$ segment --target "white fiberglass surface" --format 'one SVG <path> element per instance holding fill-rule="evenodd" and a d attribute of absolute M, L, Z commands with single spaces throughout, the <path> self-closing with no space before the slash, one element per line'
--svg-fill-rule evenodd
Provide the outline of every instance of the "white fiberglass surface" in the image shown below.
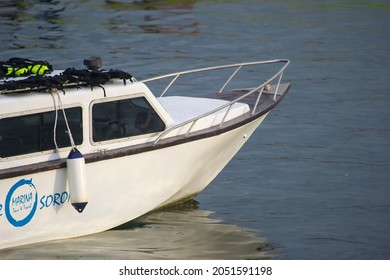
<path fill-rule="evenodd" d="M 211 111 L 228 103 L 228 101 L 206 98 L 187 97 L 179 96 L 170 96 L 168 97 L 164 97 L 158 98 L 159 101 L 174 121 L 176 123 L 181 123 Z M 243 114 L 249 111 L 249 107 L 247 104 L 239 103 L 235 103 L 230 110 L 228 115 L 227 120 L 234 118 Z M 228 109 L 227 107 L 213 114 L 214 115 L 224 115 Z"/>

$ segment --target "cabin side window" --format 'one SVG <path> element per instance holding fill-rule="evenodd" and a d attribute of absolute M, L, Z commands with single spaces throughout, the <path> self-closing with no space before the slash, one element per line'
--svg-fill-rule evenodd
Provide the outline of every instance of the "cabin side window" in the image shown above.
<path fill-rule="evenodd" d="M 131 99 L 119 100 L 102 103 L 93 104 L 92 111 L 93 141 L 96 142 L 129 137 L 145 134 L 159 132 L 165 130 L 165 124 L 144 97 L 140 97 Z"/>
<path fill-rule="evenodd" d="M 40 113 L 0 119 L 0 158 L 8 157 L 55 149 L 54 137 L 55 119 L 55 111 Z M 79 145 L 83 142 L 82 131 L 82 111 L 81 107 L 69 108 L 65 110 L 66 118 L 68 122 L 75 144 Z M 62 110 L 58 110 L 58 116 L 55 135 L 58 148 L 68 147 L 71 146 L 67 127 L 64 118 Z"/>

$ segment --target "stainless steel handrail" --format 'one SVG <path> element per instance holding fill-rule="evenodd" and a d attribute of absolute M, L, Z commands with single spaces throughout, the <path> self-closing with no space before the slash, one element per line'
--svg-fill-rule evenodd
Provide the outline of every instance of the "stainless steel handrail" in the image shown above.
<path fill-rule="evenodd" d="M 168 134 L 173 131 L 192 123 L 185 135 L 188 136 L 197 121 L 203 118 L 229 107 L 219 125 L 222 126 L 225 121 L 230 110 L 234 104 L 259 90 L 259 95 L 252 111 L 252 115 L 255 114 L 258 105 L 265 86 L 269 84 L 274 80 L 278 78 L 273 98 L 275 102 L 284 71 L 290 62 L 288 59 L 280 59 L 278 60 L 258 61 L 234 64 L 203 68 L 185 71 L 178 72 L 151 78 L 140 81 L 140 82 L 147 83 L 153 81 L 174 77 L 159 97 L 163 97 L 177 80 L 181 75 L 188 75 L 196 73 L 231 68 L 237 68 L 233 73 L 226 81 L 218 93 L 222 93 L 223 89 L 231 82 L 239 71 L 243 68 L 249 66 L 264 64 L 285 63 L 273 76 L 262 83 L 258 86 L 249 90 L 248 92 L 237 98 L 215 109 L 196 117 L 171 127 L 166 130 L 159 135 L 154 142 L 155 145 Z"/>

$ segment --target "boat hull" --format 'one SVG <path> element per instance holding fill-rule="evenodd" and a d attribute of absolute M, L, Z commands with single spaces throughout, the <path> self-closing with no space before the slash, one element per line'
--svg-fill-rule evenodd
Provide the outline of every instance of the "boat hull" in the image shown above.
<path fill-rule="evenodd" d="M 159 208 L 183 202 L 192 198 L 201 192 L 222 170 L 231 160 L 249 138 L 255 130 L 263 121 L 266 117 L 268 113 L 239 129 L 238 133 L 234 130 L 229 132 L 220 137 L 215 137 L 211 143 L 204 143 L 204 145 L 212 145 L 212 146 L 207 155 L 203 155 L 203 158 L 208 157 L 207 161 L 199 160 L 195 167 L 196 173 L 193 169 L 193 178 L 176 193 L 170 198 L 158 207 Z"/>
<path fill-rule="evenodd" d="M 216 135 L 198 139 L 171 146 L 164 146 L 146 152 L 86 163 L 86 175 L 88 195 L 88 203 L 83 212 L 79 214 L 71 205 L 66 168 L 62 168 L 10 178 L 2 179 L 0 183 L 0 249 L 9 247 L 38 242 L 87 235 L 107 230 L 136 218 L 150 211 L 167 205 L 181 202 L 194 196 L 204 189 L 233 157 L 265 118 L 266 114 L 243 125 Z"/>

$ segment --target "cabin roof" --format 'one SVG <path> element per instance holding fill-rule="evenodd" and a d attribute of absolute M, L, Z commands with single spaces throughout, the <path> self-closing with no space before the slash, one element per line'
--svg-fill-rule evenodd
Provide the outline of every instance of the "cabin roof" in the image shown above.
<path fill-rule="evenodd" d="M 58 89 L 53 92 L 59 95 L 62 103 L 65 107 L 71 104 L 82 104 L 85 106 L 94 100 L 138 94 L 151 94 L 149 89 L 142 83 L 138 82 L 131 84 L 124 84 L 120 81 L 113 81 L 103 86 L 99 87 L 66 88 L 62 91 Z M 49 92 L 44 92 L 32 91 L 30 92 L 25 92 L 4 94 L 0 95 L 0 115 L 15 114 L 13 113 L 37 110 L 41 110 L 47 108 L 53 108 L 54 104 L 53 97 Z"/>

